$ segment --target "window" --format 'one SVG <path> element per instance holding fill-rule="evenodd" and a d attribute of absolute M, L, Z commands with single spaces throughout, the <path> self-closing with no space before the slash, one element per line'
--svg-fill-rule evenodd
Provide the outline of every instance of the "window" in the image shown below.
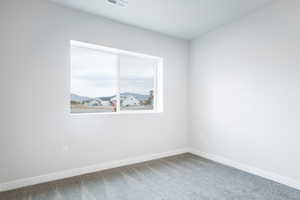
<path fill-rule="evenodd" d="M 80 42 L 72 41 L 71 44 L 71 99 L 70 103 L 71 107 L 71 113 L 106 113 L 151 112 L 158 112 L 162 111 L 162 59 L 160 58 L 141 54 L 119 50 Z"/>

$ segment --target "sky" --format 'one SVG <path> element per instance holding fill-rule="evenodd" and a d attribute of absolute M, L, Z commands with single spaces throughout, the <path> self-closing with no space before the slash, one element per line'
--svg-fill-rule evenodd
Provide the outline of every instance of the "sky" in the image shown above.
<path fill-rule="evenodd" d="M 118 75 L 118 56 L 96 50 L 73 46 L 71 49 L 71 93 L 76 94 L 81 96 L 94 97 L 114 96 L 117 91 L 117 87 L 118 83 L 117 79 Z M 154 60 L 147 60 L 131 56 L 120 56 L 120 93 L 129 92 L 144 94 L 149 94 L 149 91 L 153 89 L 154 85 Z"/>

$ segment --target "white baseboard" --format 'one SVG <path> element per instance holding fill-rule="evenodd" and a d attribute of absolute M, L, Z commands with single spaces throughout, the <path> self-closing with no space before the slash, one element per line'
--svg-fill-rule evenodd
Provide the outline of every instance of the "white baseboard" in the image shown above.
<path fill-rule="evenodd" d="M 190 149 L 189 152 L 191 153 L 210 160 L 229 166 L 246 172 L 265 178 L 274 181 L 278 183 L 283 184 L 296 189 L 300 190 L 300 181 L 295 180 L 291 178 L 282 176 L 272 172 L 265 171 L 255 167 L 250 166 L 231 160 L 224 157 L 204 152 L 202 152 L 196 149 Z"/>
<path fill-rule="evenodd" d="M 110 162 L 79 168 L 64 171 L 33 177 L 22 179 L 17 180 L 5 183 L 0 183 L 0 192 L 7 191 L 24 187 L 48 182 L 72 177 L 90 173 L 123 166 L 139 163 L 152 160 L 171 156 L 189 152 L 189 148 L 182 148 L 184 149 L 179 149 L 171 151 L 160 153 L 143 156 L 121 160 Z"/>
<path fill-rule="evenodd" d="M 118 167 L 134 164 L 157 159 L 180 154 L 185 153 L 191 153 L 225 165 L 256 175 L 277 182 L 294 188 L 300 190 L 300 181 L 294 180 L 288 177 L 285 177 L 277 174 L 246 165 L 217 155 L 202 152 L 196 149 L 183 148 L 175 150 L 161 153 L 160 153 L 143 156 L 110 162 L 79 168 L 57 172 L 49 174 L 17 180 L 5 183 L 0 183 L 0 192 L 11 190 L 33 185 L 72 177 L 95 172 Z"/>

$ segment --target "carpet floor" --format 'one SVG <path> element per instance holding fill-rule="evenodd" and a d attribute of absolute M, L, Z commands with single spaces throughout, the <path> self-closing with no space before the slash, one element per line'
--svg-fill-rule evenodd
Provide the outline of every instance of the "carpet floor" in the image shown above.
<path fill-rule="evenodd" d="M 170 157 L 147 162 L 113 169 L 48 183 L 29 187 L 7 192 L 0 193 L 0 200 L 300 200 L 300 191 L 288 187 L 220 164 L 208 160 L 191 154 L 183 154 L 176 156 Z"/>

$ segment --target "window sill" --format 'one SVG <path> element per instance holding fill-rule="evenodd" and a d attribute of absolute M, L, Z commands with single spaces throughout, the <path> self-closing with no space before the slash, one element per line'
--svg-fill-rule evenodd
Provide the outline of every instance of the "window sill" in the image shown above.
<path fill-rule="evenodd" d="M 123 111 L 119 112 L 111 112 L 95 113 L 71 113 L 69 114 L 73 117 L 82 116 L 96 116 L 100 115 L 98 116 L 113 115 L 130 115 L 134 114 L 132 115 L 141 114 L 139 115 L 144 114 L 161 114 L 164 112 L 162 111 Z"/>

